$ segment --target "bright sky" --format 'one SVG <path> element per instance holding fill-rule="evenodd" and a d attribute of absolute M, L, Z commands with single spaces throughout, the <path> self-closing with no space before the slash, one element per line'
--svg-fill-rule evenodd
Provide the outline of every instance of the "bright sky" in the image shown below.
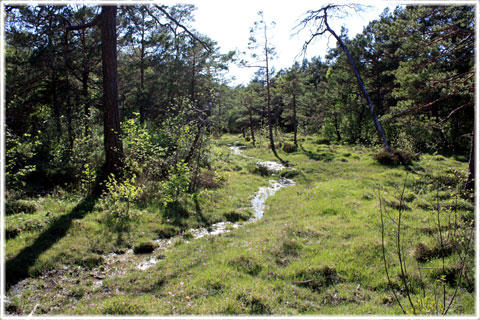
<path fill-rule="evenodd" d="M 165 0 L 161 2 L 167 5 L 181 3 L 194 3 L 197 8 L 194 14 L 195 20 L 192 25 L 196 30 L 217 42 L 222 53 L 226 53 L 231 50 L 247 51 L 249 32 L 255 21 L 259 20 L 258 11 L 263 11 L 265 20 L 268 25 L 271 21 L 275 21 L 276 25 L 274 29 L 270 31 L 271 43 L 277 50 L 277 58 L 271 62 L 276 71 L 291 66 L 296 59 L 301 61 L 304 55 L 299 55 L 304 42 L 308 37 L 308 33 L 304 33 L 298 36 L 292 36 L 292 29 L 298 24 L 298 20 L 309 10 L 317 9 L 326 3 L 316 0 L 241 0 L 237 1 L 215 0 Z M 390 3 L 371 5 L 371 0 L 366 11 L 342 21 L 329 21 L 332 28 L 339 33 L 342 25 L 346 26 L 349 31 L 350 38 L 362 31 L 369 21 L 377 19 L 387 5 L 391 11 L 396 7 Z M 256 69 L 252 68 L 241 68 L 231 65 L 229 75 L 237 78 L 231 84 L 248 83 Z M 332 36 L 328 44 L 326 36 L 322 41 L 318 41 L 309 47 L 307 54 L 307 59 L 316 56 L 324 56 L 328 46 L 335 47 L 335 42 Z"/>

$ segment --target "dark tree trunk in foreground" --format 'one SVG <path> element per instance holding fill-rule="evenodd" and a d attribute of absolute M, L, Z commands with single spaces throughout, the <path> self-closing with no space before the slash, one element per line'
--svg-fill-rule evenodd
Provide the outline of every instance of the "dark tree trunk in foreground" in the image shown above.
<path fill-rule="evenodd" d="M 117 73 L 116 24 L 116 18 L 117 6 L 102 6 L 101 28 L 102 48 L 103 87 L 104 123 L 104 140 L 106 155 L 106 168 L 107 174 L 114 173 L 118 173 L 123 167 L 123 160 L 124 156 L 122 142 L 120 136 L 120 115 L 118 103 Z"/>

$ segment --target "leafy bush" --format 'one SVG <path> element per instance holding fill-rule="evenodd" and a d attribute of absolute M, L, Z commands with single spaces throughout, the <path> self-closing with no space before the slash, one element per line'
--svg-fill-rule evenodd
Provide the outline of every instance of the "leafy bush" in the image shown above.
<path fill-rule="evenodd" d="M 261 175 L 262 176 L 270 176 L 271 174 L 270 170 L 265 166 L 260 164 L 258 164 L 253 168 L 252 173 Z"/>
<path fill-rule="evenodd" d="M 161 203 L 165 208 L 171 203 L 177 203 L 180 195 L 188 190 L 190 183 L 190 170 L 187 164 L 183 162 L 179 162 L 175 166 L 171 167 L 168 173 L 168 180 L 160 182 Z"/>
<path fill-rule="evenodd" d="M 97 177 L 95 169 L 90 168 L 89 164 L 85 163 L 83 167 L 83 170 L 81 175 L 80 184 L 80 190 L 85 194 L 89 193 L 92 189 L 96 180 Z"/>
<path fill-rule="evenodd" d="M 36 165 L 31 163 L 37 152 L 37 148 L 40 144 L 38 138 L 26 133 L 21 137 L 16 136 L 7 129 L 5 132 L 5 174 L 6 184 L 8 188 L 18 188 L 26 186 L 25 178 L 28 174 L 36 170 Z"/>
<path fill-rule="evenodd" d="M 126 162 L 128 169 L 138 174 L 142 174 L 150 176 L 156 176 L 160 175 L 165 154 L 165 149 L 155 142 L 151 133 L 147 128 L 141 125 L 140 122 L 139 113 L 134 113 L 134 118 L 129 119 L 122 122 L 122 131 Z"/>
<path fill-rule="evenodd" d="M 136 175 L 135 174 L 129 179 L 122 181 L 117 180 L 114 174 L 110 174 L 106 183 L 106 189 L 102 195 L 102 199 L 105 209 L 107 212 L 107 219 L 118 225 L 125 223 L 136 216 L 131 212 L 130 207 L 139 195 L 141 191 L 140 187 L 135 186 Z"/>

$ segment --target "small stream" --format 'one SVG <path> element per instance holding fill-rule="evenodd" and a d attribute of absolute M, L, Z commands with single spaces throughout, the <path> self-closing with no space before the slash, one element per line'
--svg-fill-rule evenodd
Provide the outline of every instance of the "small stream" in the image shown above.
<path fill-rule="evenodd" d="M 273 179 L 269 181 L 270 186 L 264 187 L 260 187 L 258 191 L 253 196 L 251 200 L 251 208 L 253 209 L 254 217 L 248 221 L 253 222 L 263 217 L 267 198 L 274 195 L 279 190 L 284 187 L 290 186 L 295 184 L 294 180 L 283 178 L 278 179 Z M 225 221 L 213 224 L 209 228 L 189 229 L 188 231 L 192 236 L 194 240 L 209 235 L 216 235 L 228 232 L 239 227 L 239 224 Z M 259 161 L 255 164 L 265 167 L 269 171 L 274 172 L 278 172 L 286 168 L 285 166 L 277 162 L 271 161 Z M 167 240 L 163 239 L 155 240 L 159 248 L 166 249 L 179 238 L 182 238 L 182 235 L 178 235 Z M 153 257 L 137 265 L 137 268 L 141 270 L 145 270 L 162 260 Z M 233 154 L 251 159 L 254 158 L 244 155 L 240 146 L 233 145 L 229 147 Z"/>
<path fill-rule="evenodd" d="M 134 254 L 132 249 L 128 250 L 124 253 L 111 253 L 107 255 L 102 255 L 106 262 L 101 266 L 90 270 L 86 270 L 80 267 L 75 267 L 66 265 L 60 270 L 53 270 L 45 273 L 40 276 L 47 286 L 60 290 L 75 279 L 71 276 L 74 275 L 84 280 L 94 278 L 93 287 L 97 290 L 104 290 L 104 280 L 110 277 L 123 274 L 133 265 L 139 270 L 145 271 L 162 260 L 162 252 L 169 249 L 176 241 L 184 241 L 188 243 L 183 234 L 167 239 L 160 239 L 154 240 L 158 247 L 144 260 L 145 256 Z M 254 222 L 262 218 L 264 213 L 266 200 L 282 188 L 296 184 L 293 180 L 284 178 L 269 180 L 269 186 L 261 187 L 251 198 L 251 206 L 255 216 L 245 223 Z M 216 223 L 207 228 L 190 229 L 188 232 L 193 240 L 209 235 L 217 235 L 223 233 L 229 232 L 240 227 L 239 224 L 226 221 Z M 36 286 L 34 278 L 28 278 L 18 282 L 8 294 L 10 297 L 14 296 L 21 297 L 23 294 L 23 290 Z M 272 161 L 259 161 L 255 164 L 265 167 L 268 171 L 275 172 L 279 172 L 285 168 L 282 164 Z M 234 145 L 229 147 L 233 154 L 246 158 L 253 159 L 252 157 L 247 156 L 242 153 L 241 147 Z M 65 292 L 62 294 L 69 294 Z"/>

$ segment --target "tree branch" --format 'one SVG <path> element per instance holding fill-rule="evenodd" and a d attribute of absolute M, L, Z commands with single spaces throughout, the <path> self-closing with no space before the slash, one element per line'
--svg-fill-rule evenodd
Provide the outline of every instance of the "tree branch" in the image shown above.
<path fill-rule="evenodd" d="M 179 22 L 166 11 L 165 9 L 158 5 L 155 5 L 156 8 L 166 15 L 166 17 L 172 21 L 178 26 L 184 30 L 191 38 L 201 43 L 204 48 L 208 51 L 211 52 L 212 50 L 208 44 L 200 39 L 195 35 L 186 27 Z"/>
<path fill-rule="evenodd" d="M 81 25 L 72 26 L 70 22 L 67 20 L 65 20 L 69 26 L 66 29 L 67 32 L 70 31 L 84 29 L 91 27 L 98 24 L 99 23 L 101 19 L 101 15 L 100 14 L 96 16 L 91 22 Z"/>

